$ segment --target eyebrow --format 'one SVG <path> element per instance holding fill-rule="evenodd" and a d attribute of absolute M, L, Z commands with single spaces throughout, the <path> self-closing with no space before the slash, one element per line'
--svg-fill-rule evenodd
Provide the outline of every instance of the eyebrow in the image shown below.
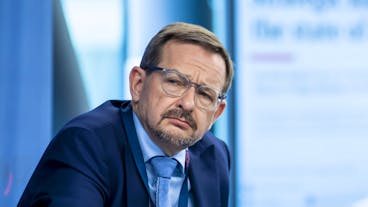
<path fill-rule="evenodd" d="M 198 83 L 193 81 L 192 80 L 191 77 L 192 76 L 187 76 L 185 73 L 184 76 L 185 74 L 187 78 L 188 77 L 190 81 L 191 81 L 194 83 L 199 84 L 197 85 L 204 86 L 210 88 L 214 90 L 220 94 L 221 94 L 221 89 L 219 89 L 204 82 L 202 82 Z M 184 73 L 180 73 L 182 74 Z"/>
<path fill-rule="evenodd" d="M 199 82 L 195 82 L 192 80 L 192 76 L 179 71 L 177 71 L 179 70 L 174 68 L 170 68 L 162 67 L 169 70 L 175 71 L 180 74 L 183 75 L 188 78 L 191 82 L 195 83 L 201 86 L 204 86 L 210 88 L 214 90 L 220 94 L 222 93 L 222 89 L 219 89 L 210 85 L 209 85 L 206 83 L 202 82 L 198 83 Z"/>

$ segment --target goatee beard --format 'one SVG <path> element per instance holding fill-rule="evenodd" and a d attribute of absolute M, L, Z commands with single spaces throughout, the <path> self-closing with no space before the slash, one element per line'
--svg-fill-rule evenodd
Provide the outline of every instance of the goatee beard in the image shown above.
<path fill-rule="evenodd" d="M 156 128 L 158 129 L 151 128 L 150 130 L 155 137 L 163 143 L 173 145 L 180 148 L 184 149 L 196 143 L 199 139 L 200 138 L 190 137 L 188 135 L 188 137 L 172 134 L 171 135 L 169 131 L 162 128 Z"/>
<path fill-rule="evenodd" d="M 153 135 L 154 136 L 163 143 L 168 144 L 170 144 L 183 149 L 188 147 L 196 143 L 199 139 L 198 137 L 184 136 L 171 132 L 168 130 L 161 127 L 156 128 L 149 126 L 151 131 Z M 195 121 L 190 112 L 181 109 L 175 108 L 177 109 L 172 109 L 167 111 L 163 114 L 162 115 L 162 120 L 166 118 L 178 118 L 176 119 L 184 118 L 185 121 L 189 124 L 193 131 L 197 130 L 197 125 Z"/>

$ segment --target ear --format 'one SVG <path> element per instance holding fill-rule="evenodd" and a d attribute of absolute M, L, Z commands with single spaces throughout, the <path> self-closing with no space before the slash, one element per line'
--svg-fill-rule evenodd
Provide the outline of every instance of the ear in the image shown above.
<path fill-rule="evenodd" d="M 145 76 L 145 71 L 141 68 L 137 66 L 134 66 L 130 72 L 129 77 L 130 94 L 131 93 L 133 103 L 134 102 L 138 102 L 141 96 L 142 89 Z"/>
<path fill-rule="evenodd" d="M 216 121 L 223 112 L 227 104 L 225 100 L 222 100 L 219 105 L 214 114 L 212 122 L 213 123 Z"/>

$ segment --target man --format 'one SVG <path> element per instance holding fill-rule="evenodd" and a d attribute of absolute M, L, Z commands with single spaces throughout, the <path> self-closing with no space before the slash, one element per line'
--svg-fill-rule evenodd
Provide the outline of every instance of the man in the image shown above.
<path fill-rule="evenodd" d="M 230 161 L 228 149 L 225 144 L 208 131 L 217 118 L 221 115 L 226 105 L 224 97 L 231 84 L 233 73 L 232 62 L 223 46 L 211 32 L 199 26 L 183 23 L 175 23 L 165 27 L 153 37 L 145 51 L 140 67 L 132 67 L 129 78 L 132 101 L 108 101 L 95 109 L 74 119 L 65 125 L 52 141 L 46 150 L 27 186 L 17 206 L 86 206 L 90 207 L 113 206 L 132 206 L 136 207 L 145 206 L 228 206 Z M 160 168 L 167 168 L 168 162 L 172 163 L 172 173 L 166 177 L 159 175 Z M 163 166 L 155 167 L 156 158 L 166 159 Z M 164 182 L 167 189 L 160 188 Z"/>

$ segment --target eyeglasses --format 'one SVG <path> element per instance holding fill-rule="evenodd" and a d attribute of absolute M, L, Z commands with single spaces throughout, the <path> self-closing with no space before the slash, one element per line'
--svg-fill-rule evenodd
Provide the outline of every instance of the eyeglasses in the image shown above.
<path fill-rule="evenodd" d="M 163 68 L 155 66 L 146 66 L 142 68 L 154 71 L 161 71 L 163 74 L 161 84 L 162 89 L 168 96 L 175 97 L 180 97 L 193 86 L 196 92 L 194 100 L 196 105 L 200 108 L 207 110 L 212 110 L 216 108 L 220 102 L 226 98 L 226 95 L 215 90 L 207 86 L 197 84 L 193 82 L 185 75 L 175 70 Z"/>

